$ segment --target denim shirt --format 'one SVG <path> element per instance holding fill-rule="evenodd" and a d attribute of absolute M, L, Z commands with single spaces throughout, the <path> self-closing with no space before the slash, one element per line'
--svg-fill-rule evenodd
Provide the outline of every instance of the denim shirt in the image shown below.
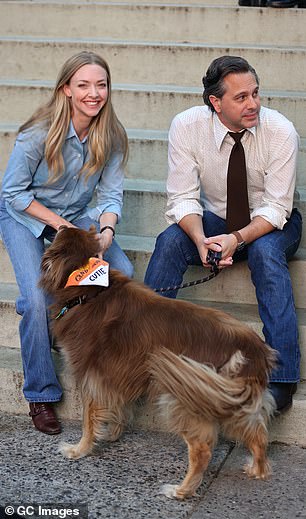
<path fill-rule="evenodd" d="M 87 216 L 98 222 L 101 213 L 110 212 L 117 214 L 119 220 L 121 216 L 123 193 L 123 181 L 124 175 L 121 163 L 122 157 L 121 152 L 113 152 L 106 164 L 85 182 L 85 174 L 80 176 L 79 172 L 88 158 L 88 150 L 87 137 L 81 143 L 71 122 L 62 150 L 65 168 L 60 178 L 54 182 L 48 184 L 49 173 L 47 164 L 44 155 L 47 130 L 38 125 L 18 135 L 3 178 L 1 195 L 5 200 L 6 210 L 14 219 L 23 224 L 37 237 L 41 235 L 45 227 L 44 223 L 24 212 L 34 199 L 54 212 L 71 222 L 76 218 Z M 88 207 L 96 191 L 95 207 Z"/>

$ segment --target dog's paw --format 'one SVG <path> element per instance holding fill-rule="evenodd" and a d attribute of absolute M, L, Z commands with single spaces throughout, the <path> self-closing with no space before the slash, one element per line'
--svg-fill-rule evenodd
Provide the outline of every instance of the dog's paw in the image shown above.
<path fill-rule="evenodd" d="M 164 495 L 169 498 L 174 499 L 172 498 L 177 498 L 177 490 L 179 487 L 179 485 L 164 484 L 160 489 L 160 494 Z"/>
<path fill-rule="evenodd" d="M 247 475 L 249 478 L 265 480 L 269 479 L 271 475 L 271 471 L 270 466 L 268 462 L 261 463 L 261 465 L 256 464 L 251 462 L 251 463 L 246 464 L 244 467 L 244 471 Z"/>
<path fill-rule="evenodd" d="M 80 452 L 79 445 L 80 444 L 75 444 L 61 443 L 58 450 L 59 452 L 69 459 L 78 459 L 86 455 L 85 451 L 84 453 Z"/>

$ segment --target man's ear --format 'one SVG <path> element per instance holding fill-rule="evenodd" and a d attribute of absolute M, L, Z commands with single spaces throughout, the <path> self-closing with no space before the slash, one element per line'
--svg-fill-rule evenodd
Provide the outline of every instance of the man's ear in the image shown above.
<path fill-rule="evenodd" d="M 221 112 L 221 98 L 219 98 L 213 95 L 211 95 L 210 94 L 209 99 L 216 112 L 219 113 Z"/>

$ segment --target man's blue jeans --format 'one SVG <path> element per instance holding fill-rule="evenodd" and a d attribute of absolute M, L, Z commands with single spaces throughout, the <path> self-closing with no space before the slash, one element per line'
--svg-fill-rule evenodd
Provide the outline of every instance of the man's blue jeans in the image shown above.
<path fill-rule="evenodd" d="M 259 314 L 263 323 L 263 332 L 267 343 L 279 352 L 278 364 L 271 376 L 270 380 L 276 382 L 297 382 L 299 378 L 300 353 L 298 341 L 298 327 L 291 282 L 287 261 L 292 257 L 297 250 L 300 242 L 302 229 L 302 219 L 300 214 L 295 208 L 290 218 L 282 230 L 276 230 L 259 238 L 247 246 L 243 251 L 234 255 L 234 262 L 247 258 L 253 284 L 255 285 Z M 195 244 L 177 224 L 173 224 L 158 236 L 154 252 L 149 263 L 145 277 L 145 283 L 154 289 L 182 284 L 183 276 L 189 265 L 202 265 L 201 261 Z M 203 218 L 204 233 L 208 237 L 226 233 L 226 222 L 211 212 L 205 211 Z M 162 293 L 167 297 L 176 298 L 177 291 Z"/>
<path fill-rule="evenodd" d="M 40 275 L 40 269 L 41 259 L 45 249 L 44 240 L 52 241 L 55 235 L 55 231 L 47 226 L 43 235 L 37 238 L 23 225 L 16 221 L 8 215 L 3 200 L 0 200 L 0 227 L 3 241 L 12 263 L 19 288 L 20 296 L 16 302 L 16 310 L 22 317 L 19 328 L 24 375 L 24 386 L 23 390 L 25 398 L 30 402 L 51 402 L 60 401 L 62 394 L 62 390 L 56 375 L 51 354 L 51 339 L 49 331 L 47 308 L 50 302 L 44 293 L 37 285 Z M 109 262 L 111 267 L 120 270 L 131 278 L 133 274 L 133 268 L 130 262 L 115 240 L 109 249 L 104 255 L 104 259 Z M 87 229 L 93 222 L 97 227 L 97 223 L 88 218 L 82 218 L 73 222 L 76 226 Z"/>

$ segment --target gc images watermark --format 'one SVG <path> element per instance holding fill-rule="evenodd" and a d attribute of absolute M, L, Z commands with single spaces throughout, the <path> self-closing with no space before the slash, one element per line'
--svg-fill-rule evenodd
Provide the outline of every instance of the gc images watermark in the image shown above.
<path fill-rule="evenodd" d="M 26 504 L 8 504 L 5 506 L 0 506 L 0 519 L 14 519 L 18 518 L 31 519 L 49 518 L 72 519 L 88 519 L 88 504 L 75 504 L 71 505 L 61 504 L 34 504 L 28 503 Z"/>

